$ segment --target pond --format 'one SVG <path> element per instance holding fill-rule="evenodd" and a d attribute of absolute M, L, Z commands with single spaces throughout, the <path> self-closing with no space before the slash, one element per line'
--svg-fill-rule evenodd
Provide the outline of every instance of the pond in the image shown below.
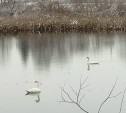
<path fill-rule="evenodd" d="M 100 113 L 119 113 L 124 89 L 126 85 L 126 34 L 124 33 L 85 33 L 58 33 L 50 34 L 46 33 L 42 34 L 32 34 L 28 33 L 26 34 L 20 34 L 12 36 L 13 35 L 0 36 L 0 113 L 43 113 L 83 113 L 83 111 L 77 106 L 73 104 L 61 102 L 62 100 L 61 90 L 60 87 L 63 87 L 65 83 L 65 91 L 68 92 L 72 99 L 76 101 L 76 96 L 74 91 L 78 91 L 80 83 L 80 78 L 83 82 L 88 76 L 88 78 L 84 85 L 85 88 L 81 91 L 80 98 L 85 95 L 80 105 L 90 113 L 98 113 L 98 110 L 103 101 L 106 99 L 114 85 L 117 77 L 118 77 L 116 85 L 110 96 L 114 98 L 109 98 L 101 108 Z M 32 95 L 26 95 L 26 90 L 36 86 L 37 85 L 33 82 L 37 80 L 40 84 L 41 93 Z M 90 60 L 94 60 L 100 63 L 97 65 L 87 65 L 87 57 L 90 57 Z M 124 97 L 121 113 L 126 113 L 126 98 Z M 64 94 L 64 98 L 68 101 L 68 96 Z"/>

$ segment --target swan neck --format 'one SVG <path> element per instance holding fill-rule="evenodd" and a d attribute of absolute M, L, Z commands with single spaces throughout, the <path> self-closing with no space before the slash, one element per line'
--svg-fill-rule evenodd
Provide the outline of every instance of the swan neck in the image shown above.
<path fill-rule="evenodd" d="M 89 62 L 89 58 L 87 58 L 88 60 L 88 64 Z"/>

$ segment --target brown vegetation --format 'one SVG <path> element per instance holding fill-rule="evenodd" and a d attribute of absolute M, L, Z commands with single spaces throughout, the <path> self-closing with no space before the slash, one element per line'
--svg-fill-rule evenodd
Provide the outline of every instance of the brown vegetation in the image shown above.
<path fill-rule="evenodd" d="M 1 9 L 0 14 L 1 15 L 0 20 L 0 33 L 7 33 L 28 32 L 70 32 L 72 31 L 83 32 L 113 31 L 125 31 L 126 29 L 126 15 L 125 17 L 126 7 L 125 9 L 126 4 L 122 2 L 117 3 L 113 2 L 105 2 L 107 1 L 99 2 L 98 0 L 94 0 L 94 3 L 90 3 L 88 2 L 86 3 L 81 0 L 79 0 L 77 3 L 76 0 L 71 0 L 71 4 L 67 5 L 64 5 L 57 1 L 51 2 L 47 2 L 44 0 L 40 0 L 39 2 L 31 4 L 22 5 L 22 2 L 15 2 L 15 0 L 11 0 L 14 2 L 3 2 L 0 4 L 3 8 L 4 10 Z"/>
<path fill-rule="evenodd" d="M 34 18 L 27 18 L 21 17 L 15 18 L 12 17 L 8 18 L 1 18 L 0 21 L 0 33 L 5 33 L 28 32 L 69 32 L 73 31 L 84 32 L 89 32 L 106 31 L 125 31 L 126 29 L 126 18 L 119 17 L 117 18 L 93 18 L 87 17 L 89 18 L 77 17 L 74 18 L 70 17 L 66 17 L 62 18 L 58 17 L 52 17 Z"/>

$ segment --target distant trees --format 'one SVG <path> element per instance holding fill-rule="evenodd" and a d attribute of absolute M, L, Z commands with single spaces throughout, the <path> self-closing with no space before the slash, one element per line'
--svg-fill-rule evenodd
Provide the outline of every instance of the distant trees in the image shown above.
<path fill-rule="evenodd" d="M 0 16 L 12 16 L 16 13 L 21 11 L 22 6 L 22 2 L 21 1 L 13 0 L 1 0 L 0 7 L 0 13 L 1 15 Z"/>
<path fill-rule="evenodd" d="M 121 0 L 70 0 L 70 2 L 73 6 L 74 7 L 74 11 L 76 11 L 78 13 L 84 14 L 86 16 L 125 16 L 126 8 L 125 9 L 126 5 L 124 0 L 120 1 Z"/>
<path fill-rule="evenodd" d="M 89 17 L 92 16 L 111 16 L 126 16 L 126 6 L 125 1 L 116 0 L 69 0 L 69 3 L 65 4 L 66 3 L 60 0 L 35 0 L 0 0 L 0 12 L 4 12 L 9 14 L 9 16 L 12 16 L 14 13 L 19 12 L 20 12 L 21 15 L 22 13 L 27 16 L 27 14 L 34 13 L 34 15 L 51 15 L 49 16 L 56 15 L 70 15 L 70 13 L 73 15 Z M 19 8 L 24 7 L 21 9 Z M 2 8 L 3 6 L 3 10 Z"/>
<path fill-rule="evenodd" d="M 16 1 L 14 0 L 3 0 L 3 2 L 2 3 L 6 13 L 7 11 L 9 15 L 12 16 L 14 14 L 14 10 Z"/>

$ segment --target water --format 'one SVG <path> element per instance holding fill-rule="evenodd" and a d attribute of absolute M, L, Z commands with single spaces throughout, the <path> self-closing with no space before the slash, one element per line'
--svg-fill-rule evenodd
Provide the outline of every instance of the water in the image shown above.
<path fill-rule="evenodd" d="M 81 105 L 85 109 L 91 113 L 97 113 L 98 109 L 101 104 L 107 97 L 114 84 L 117 77 L 118 76 L 117 84 L 113 91 L 111 96 L 114 96 L 123 91 L 126 86 L 126 33 L 100 33 L 96 34 L 76 33 L 66 34 L 61 33 L 57 34 L 21 34 L 14 36 L 0 36 L 0 113 L 43 113 L 41 112 L 49 113 L 83 113 L 80 108 L 73 104 L 65 103 L 60 103 L 61 99 L 61 93 L 60 86 L 63 86 L 66 81 L 65 89 L 75 101 L 76 97 L 69 85 L 70 84 L 74 90 L 78 91 L 81 75 L 83 81 L 87 76 L 88 78 L 85 84 L 86 88 L 82 92 L 81 97 L 84 93 L 85 96 L 82 101 Z M 119 110 L 123 93 L 115 98 L 109 99 L 104 105 L 101 110 L 101 113 L 119 113 Z M 28 88 L 36 87 L 35 80 L 41 81 L 40 89 L 41 87 L 41 92 L 38 99 L 38 95 L 25 95 Z M 92 65 L 88 68 L 86 56 L 89 56 L 91 60 L 95 60 L 99 62 L 99 65 Z M 126 106 L 126 97 L 124 100 L 121 113 L 125 113 L 126 111 L 125 104 Z"/>

